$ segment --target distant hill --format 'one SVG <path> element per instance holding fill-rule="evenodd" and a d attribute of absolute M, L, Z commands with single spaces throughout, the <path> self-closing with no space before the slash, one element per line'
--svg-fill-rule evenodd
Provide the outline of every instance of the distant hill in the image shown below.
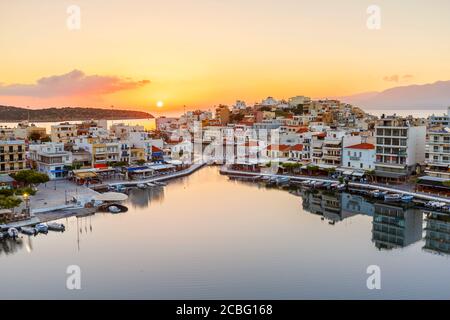
<path fill-rule="evenodd" d="M 382 108 L 412 109 L 431 108 L 444 108 L 450 105 L 450 81 L 438 81 L 434 83 L 421 85 L 412 85 L 395 87 L 379 92 L 372 92 L 362 93 L 350 96 L 343 97 L 339 97 L 342 101 L 359 106 L 360 107 L 369 109 Z"/>
<path fill-rule="evenodd" d="M 65 121 L 92 120 L 104 119 L 109 120 L 132 119 L 145 119 L 154 118 L 151 114 L 139 111 L 92 108 L 72 107 L 37 109 L 29 109 L 10 106 L 0 106 L 0 122 L 19 121 L 28 120 L 36 122 L 40 121 L 44 122 Z"/>

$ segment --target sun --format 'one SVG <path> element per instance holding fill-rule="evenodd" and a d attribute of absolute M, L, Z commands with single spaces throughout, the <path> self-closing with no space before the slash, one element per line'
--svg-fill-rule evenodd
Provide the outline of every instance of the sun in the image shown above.
<path fill-rule="evenodd" d="M 157 101 L 156 105 L 158 108 L 162 108 L 164 106 L 164 102 L 160 100 L 161 101 Z"/>

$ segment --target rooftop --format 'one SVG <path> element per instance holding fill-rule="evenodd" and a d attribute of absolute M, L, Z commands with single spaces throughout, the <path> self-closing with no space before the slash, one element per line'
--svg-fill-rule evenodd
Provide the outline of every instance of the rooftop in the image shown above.
<path fill-rule="evenodd" d="M 362 144 L 358 144 L 350 146 L 345 147 L 345 148 L 350 149 L 359 149 L 368 150 L 375 149 L 375 145 L 368 143 L 360 143 Z"/>

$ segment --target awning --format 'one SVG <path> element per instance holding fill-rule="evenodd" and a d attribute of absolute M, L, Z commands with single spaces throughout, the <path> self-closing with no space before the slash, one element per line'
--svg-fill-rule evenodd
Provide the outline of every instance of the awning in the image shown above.
<path fill-rule="evenodd" d="M 366 174 L 363 172 L 353 172 L 353 176 L 360 177 L 362 177 Z"/>
<path fill-rule="evenodd" d="M 96 195 L 94 198 L 95 200 L 102 201 L 124 201 L 128 199 L 128 197 L 126 194 L 114 192 L 107 192 L 105 193 Z"/>
<path fill-rule="evenodd" d="M 92 178 L 97 177 L 97 174 L 93 172 L 79 172 L 75 173 L 75 175 L 76 177 L 81 179 Z"/>
<path fill-rule="evenodd" d="M 348 176 L 353 175 L 353 171 L 347 170 L 348 171 L 344 171 L 343 174 L 344 175 L 350 175 Z"/>

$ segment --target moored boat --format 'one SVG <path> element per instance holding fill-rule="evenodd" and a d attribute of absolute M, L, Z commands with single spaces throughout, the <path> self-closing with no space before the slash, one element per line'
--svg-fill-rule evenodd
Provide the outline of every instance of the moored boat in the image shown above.
<path fill-rule="evenodd" d="M 38 233 L 36 229 L 32 227 L 22 227 L 20 231 L 21 231 L 21 233 L 28 235 L 36 235 Z"/>
<path fill-rule="evenodd" d="M 109 212 L 112 213 L 120 213 L 121 211 L 121 209 L 119 207 L 115 206 L 110 206 L 108 209 Z"/>
<path fill-rule="evenodd" d="M 45 223 L 40 223 L 36 225 L 35 228 L 36 229 L 38 233 L 48 233 L 48 225 Z"/>
<path fill-rule="evenodd" d="M 393 202 L 402 200 L 402 195 L 400 194 L 387 194 L 384 196 L 384 200 L 388 202 Z"/>
<path fill-rule="evenodd" d="M 414 198 L 414 196 L 410 195 L 404 195 L 401 197 L 401 201 L 407 203 L 412 202 Z"/>
<path fill-rule="evenodd" d="M 8 236 L 11 238 L 16 239 L 14 238 L 18 237 L 19 233 L 17 229 L 15 228 L 9 228 L 7 232 Z"/>
<path fill-rule="evenodd" d="M 142 189 L 146 189 L 147 186 L 145 184 L 141 183 L 139 183 L 138 185 L 137 183 L 137 188 Z"/>
<path fill-rule="evenodd" d="M 48 230 L 57 231 L 61 231 L 61 232 L 65 231 L 65 227 L 64 224 L 53 222 L 49 222 L 51 223 L 47 223 L 48 229 Z"/>

